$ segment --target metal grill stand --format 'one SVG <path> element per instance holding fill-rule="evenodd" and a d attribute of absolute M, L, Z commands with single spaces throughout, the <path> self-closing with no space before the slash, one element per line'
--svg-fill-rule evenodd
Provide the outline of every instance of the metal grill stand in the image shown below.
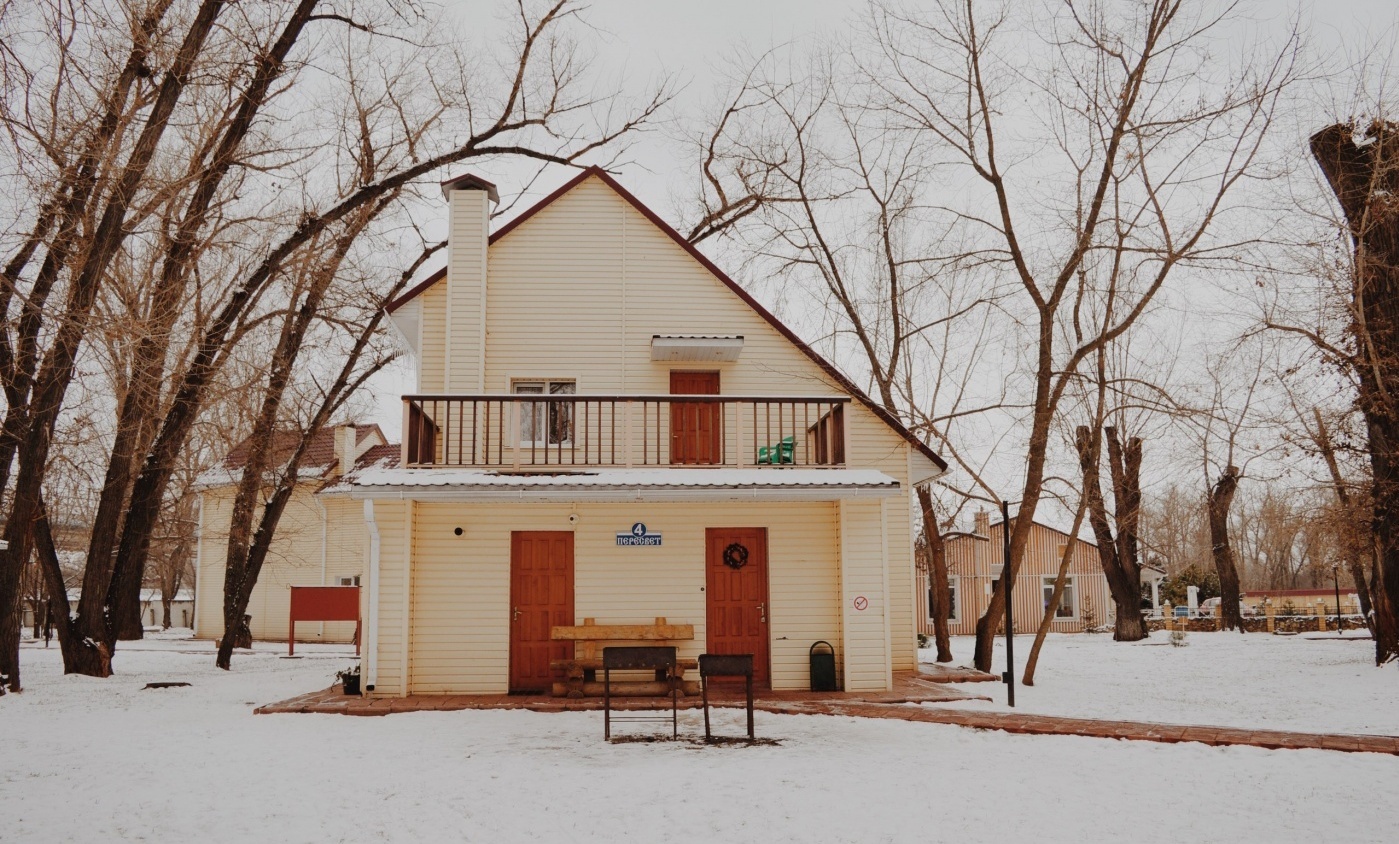
<path fill-rule="evenodd" d="M 753 671 L 753 654 L 733 655 L 701 654 L 698 659 L 703 703 L 706 741 L 712 741 L 709 710 L 708 691 L 709 677 L 737 677 L 741 676 L 745 678 L 747 720 L 747 736 L 749 741 L 755 740 L 754 719 Z"/>
<path fill-rule="evenodd" d="M 655 671 L 658 679 L 667 683 L 671 699 L 672 740 L 678 739 L 677 652 L 676 647 L 603 647 L 605 740 L 611 741 L 611 724 L 613 720 L 639 722 L 664 722 L 664 716 L 643 715 L 612 716 L 611 711 L 611 670 L 642 670 Z"/>

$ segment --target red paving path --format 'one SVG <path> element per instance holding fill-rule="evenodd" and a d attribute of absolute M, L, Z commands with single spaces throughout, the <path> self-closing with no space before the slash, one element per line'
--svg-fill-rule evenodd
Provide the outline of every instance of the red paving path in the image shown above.
<path fill-rule="evenodd" d="M 951 725 L 1035 735 L 1063 735 L 1176 743 L 1198 742 L 1214 746 L 1249 746 L 1270 749 L 1314 749 L 1399 755 L 1399 737 L 1387 736 L 1322 734 L 1058 717 L 1041 715 L 949 709 L 918 705 L 982 698 L 930 681 L 927 675 L 896 674 L 894 691 L 877 693 L 762 692 L 755 704 L 756 709 L 777 714 L 812 714 L 889 719 Z M 416 695 L 403 698 L 368 698 L 343 696 L 337 686 L 256 708 L 255 714 L 302 713 L 381 715 L 401 712 L 482 709 L 522 709 L 541 712 L 594 711 L 602 709 L 602 700 L 503 695 Z M 659 708 L 655 698 L 614 699 L 614 708 L 639 709 Z M 711 704 L 726 707 L 742 706 L 744 701 L 729 694 L 718 696 L 711 690 Z M 698 697 L 682 698 L 680 708 L 699 708 Z"/>

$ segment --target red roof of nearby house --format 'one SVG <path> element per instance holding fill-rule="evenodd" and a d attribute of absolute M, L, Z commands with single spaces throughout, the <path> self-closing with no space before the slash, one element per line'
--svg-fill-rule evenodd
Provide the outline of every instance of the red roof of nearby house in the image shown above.
<path fill-rule="evenodd" d="M 873 400 L 827 360 L 813 349 L 666 222 L 621 185 L 614 177 L 598 166 L 591 166 L 583 170 L 572 179 L 490 235 L 487 244 L 494 244 L 546 207 L 588 178 L 594 176 L 599 178 L 731 290 L 744 302 L 805 354 L 852 396 L 858 400 L 944 472 L 949 465 L 934 451 L 907 428 L 896 416 Z M 388 305 L 386 311 L 391 314 L 446 276 L 445 266 Z M 462 182 L 469 176 L 457 177 L 452 183 Z"/>
<path fill-rule="evenodd" d="M 338 427 L 327 427 L 318 432 L 309 444 L 301 462 L 302 468 L 329 467 L 336 462 L 335 437 Z M 301 433 L 293 429 L 274 432 L 273 465 L 280 465 L 290 458 L 300 439 Z M 232 449 L 223 461 L 223 468 L 230 470 L 240 470 L 246 465 L 250 441 L 245 439 Z M 356 445 L 361 444 L 370 434 L 376 434 L 381 441 L 386 438 L 377 424 L 356 424 Z"/>

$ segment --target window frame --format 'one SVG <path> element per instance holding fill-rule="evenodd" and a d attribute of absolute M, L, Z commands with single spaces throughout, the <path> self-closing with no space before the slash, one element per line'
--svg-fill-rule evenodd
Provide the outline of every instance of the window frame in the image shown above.
<path fill-rule="evenodd" d="M 1052 620 L 1057 621 L 1078 621 L 1080 616 L 1079 588 L 1077 575 L 1070 574 L 1065 576 L 1065 593 L 1060 596 L 1060 608 L 1066 596 L 1070 598 L 1071 615 L 1061 615 L 1057 607 Z M 1041 575 L 1041 610 L 1045 608 L 1057 577 L 1056 575 Z M 1047 589 L 1050 594 L 1045 594 Z"/>
<path fill-rule="evenodd" d="M 570 411 L 565 420 L 566 430 L 563 439 L 554 441 L 551 436 L 555 423 L 552 413 L 562 405 L 553 403 L 517 402 L 518 418 L 515 426 L 516 448 L 573 448 L 575 415 Z M 510 391 L 512 395 L 532 396 L 577 395 L 577 380 L 572 378 L 520 378 L 510 380 Z M 539 392 L 520 392 L 522 386 L 540 387 Z M 546 434 L 543 439 L 533 439 L 541 426 Z M 555 391 L 555 387 L 567 386 L 572 389 Z M 525 429 L 527 418 L 530 429 L 528 438 Z M 541 421 L 539 412 L 541 403 L 543 412 Z"/>
<path fill-rule="evenodd" d="M 947 620 L 950 625 L 960 623 L 960 608 L 961 604 L 959 599 L 961 575 L 949 574 L 948 578 L 949 588 L 952 595 L 953 613 L 949 615 Z M 928 622 L 932 623 L 936 621 L 932 611 L 932 582 L 929 578 L 926 592 L 927 610 L 926 614 Z"/>

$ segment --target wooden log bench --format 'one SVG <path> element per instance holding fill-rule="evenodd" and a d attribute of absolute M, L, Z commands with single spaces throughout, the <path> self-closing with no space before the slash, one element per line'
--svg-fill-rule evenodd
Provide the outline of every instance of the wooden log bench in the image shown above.
<path fill-rule="evenodd" d="M 585 618 L 582 625 L 552 627 L 551 638 L 558 641 L 571 641 L 575 643 L 575 658 L 550 661 L 551 670 L 564 673 L 564 681 L 551 684 L 554 697 L 602 697 L 605 691 L 604 684 L 598 680 L 597 673 L 603 669 L 602 651 L 603 643 L 674 642 L 694 639 L 693 624 L 669 624 L 665 617 L 657 617 L 651 625 L 616 625 L 596 624 L 593 618 Z M 668 695 L 670 691 L 666 678 L 658 671 L 655 679 L 648 681 L 613 681 L 611 691 L 612 696 L 645 696 Z M 698 682 L 684 680 L 684 671 L 698 669 L 697 659 L 677 659 L 676 678 L 681 694 L 698 695 L 700 690 Z"/>

